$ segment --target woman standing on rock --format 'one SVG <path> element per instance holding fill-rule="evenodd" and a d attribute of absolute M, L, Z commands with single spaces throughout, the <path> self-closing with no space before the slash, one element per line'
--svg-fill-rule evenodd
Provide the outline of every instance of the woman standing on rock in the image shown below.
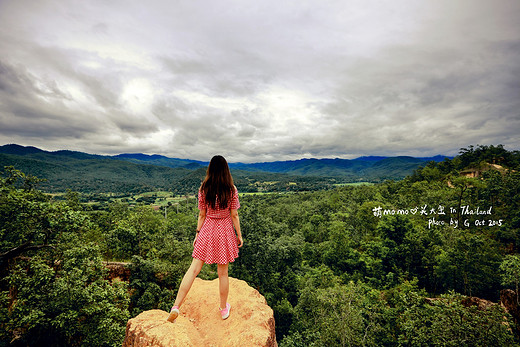
<path fill-rule="evenodd" d="M 167 320 L 173 323 L 179 314 L 179 308 L 200 271 L 204 263 L 210 264 L 217 263 L 218 269 L 220 300 L 220 312 L 223 320 L 228 318 L 231 306 L 227 301 L 229 290 L 228 267 L 229 262 L 233 262 L 238 256 L 238 248 L 243 245 L 239 219 L 237 210 L 240 206 L 237 189 L 234 185 L 228 164 L 223 156 L 213 156 L 207 169 L 206 176 L 199 189 L 198 196 L 198 202 L 199 214 L 196 235 L 193 243 L 194 247 L 192 264 L 184 276 L 180 285 L 175 302 Z"/>

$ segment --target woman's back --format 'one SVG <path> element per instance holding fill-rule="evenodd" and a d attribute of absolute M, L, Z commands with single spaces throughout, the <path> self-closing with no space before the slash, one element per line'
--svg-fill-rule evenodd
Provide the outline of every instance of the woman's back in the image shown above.
<path fill-rule="evenodd" d="M 222 208 L 219 203 L 217 195 L 214 207 L 207 203 L 203 192 L 199 190 L 198 199 L 198 206 L 199 210 L 206 209 L 206 217 L 213 218 L 225 218 L 230 217 L 230 213 L 231 209 L 238 209 L 240 206 L 238 198 L 238 192 L 235 186 L 234 190 L 231 195 L 231 198 L 226 207 Z"/>

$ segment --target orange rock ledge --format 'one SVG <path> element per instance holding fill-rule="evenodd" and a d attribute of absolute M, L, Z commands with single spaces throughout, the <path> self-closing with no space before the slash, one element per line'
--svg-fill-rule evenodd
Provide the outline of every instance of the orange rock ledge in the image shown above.
<path fill-rule="evenodd" d="M 228 302 L 232 305 L 229 319 L 222 320 L 218 309 L 219 305 L 219 294 L 218 279 L 208 281 L 196 278 L 190 291 L 180 309 L 180 315 L 174 323 L 167 322 L 168 312 L 157 310 L 144 311 L 136 317 L 128 321 L 123 347 L 129 347 L 162 346 L 166 347 L 187 346 L 213 346 L 217 347 L 248 346 L 277 346 L 273 310 L 268 306 L 264 297 L 256 290 L 252 288 L 244 281 L 229 277 L 230 288 Z"/>

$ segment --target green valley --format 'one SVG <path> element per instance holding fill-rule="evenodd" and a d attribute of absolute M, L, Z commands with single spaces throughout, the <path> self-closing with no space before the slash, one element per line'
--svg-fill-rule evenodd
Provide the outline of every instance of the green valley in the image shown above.
<path fill-rule="evenodd" d="M 239 214 L 245 243 L 238 258 L 229 268 L 229 275 L 243 280 L 263 294 L 274 311 L 278 344 L 283 347 L 310 346 L 425 346 L 439 345 L 484 346 L 518 346 L 520 341 L 520 322 L 518 297 L 520 258 L 520 153 L 498 146 L 465 147 L 455 158 L 439 162 L 431 161 L 403 179 L 371 184 L 349 184 L 310 191 L 241 192 Z M 198 210 L 194 194 L 178 194 L 166 189 L 130 192 L 79 193 L 72 190 L 52 195 L 39 189 L 37 179 L 14 168 L 6 168 L 0 177 L 0 345 L 26 346 L 30 345 L 121 346 L 127 319 L 149 309 L 169 310 L 183 275 L 190 263 Z M 129 279 L 125 281 L 111 277 L 104 265 L 105 260 L 128 263 Z M 216 278 L 216 265 L 204 266 L 199 276 L 204 279 Z M 281 183 L 283 176 L 249 182 L 269 186 Z M 288 176 L 286 183 L 299 183 Z M 107 201 L 93 201 L 101 196 Z"/>

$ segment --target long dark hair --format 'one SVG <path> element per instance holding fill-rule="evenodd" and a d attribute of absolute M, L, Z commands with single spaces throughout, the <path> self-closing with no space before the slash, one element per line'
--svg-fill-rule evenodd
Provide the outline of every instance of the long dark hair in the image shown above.
<path fill-rule="evenodd" d="M 234 192 L 234 183 L 229 168 L 228 164 L 224 157 L 216 154 L 211 160 L 207 169 L 206 176 L 201 185 L 200 190 L 204 195 L 206 203 L 210 205 L 214 209 L 216 208 L 217 196 L 218 198 L 218 204 L 221 209 L 225 209 L 230 201 Z"/>

